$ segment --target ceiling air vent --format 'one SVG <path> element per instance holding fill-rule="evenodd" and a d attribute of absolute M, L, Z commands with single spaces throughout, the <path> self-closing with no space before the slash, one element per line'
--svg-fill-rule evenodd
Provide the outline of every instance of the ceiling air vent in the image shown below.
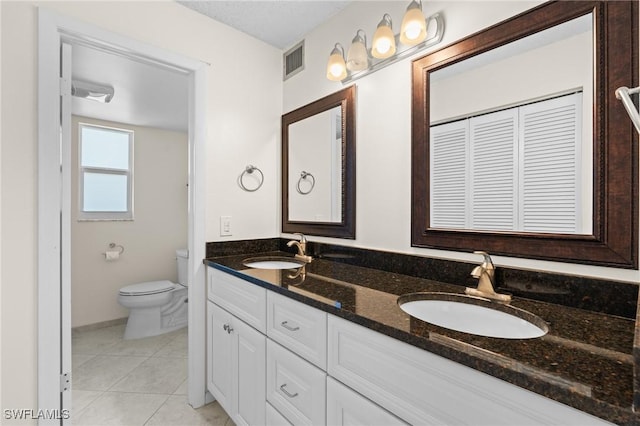
<path fill-rule="evenodd" d="M 304 69 L 304 40 L 303 40 L 283 54 L 283 81 L 286 80 Z"/>

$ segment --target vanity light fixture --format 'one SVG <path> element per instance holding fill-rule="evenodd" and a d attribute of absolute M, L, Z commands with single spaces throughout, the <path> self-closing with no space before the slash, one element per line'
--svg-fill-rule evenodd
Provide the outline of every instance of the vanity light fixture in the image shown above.
<path fill-rule="evenodd" d="M 391 15 L 385 13 L 375 32 L 370 51 L 366 46 L 366 34 L 360 28 L 353 39 L 345 63 L 344 50 L 340 42 L 336 44 L 330 55 L 327 67 L 327 78 L 332 81 L 340 81 L 345 84 L 382 68 L 421 50 L 439 43 L 442 39 L 444 32 L 444 22 L 442 16 L 437 13 L 432 15 L 425 19 L 422 9 L 421 1 L 412 0 L 407 9 L 402 22 L 400 34 L 393 34 Z"/>
<path fill-rule="evenodd" d="M 114 88 L 111 86 L 105 86 L 95 83 L 78 80 L 72 80 L 71 92 L 72 96 L 88 99 L 104 103 L 109 103 L 112 99 L 114 95 Z"/>
<path fill-rule="evenodd" d="M 335 46 L 330 55 L 327 67 L 327 78 L 332 81 L 341 81 L 347 77 L 347 71 L 346 64 L 344 58 L 344 49 L 340 43 L 336 43 Z"/>
<path fill-rule="evenodd" d="M 391 57 L 396 53 L 396 47 L 395 36 L 392 27 L 392 20 L 390 15 L 385 13 L 382 19 L 378 25 L 375 33 L 374 34 L 371 51 L 371 55 L 375 58 L 384 59 Z"/>
<path fill-rule="evenodd" d="M 369 66 L 369 59 L 366 44 L 366 35 L 362 29 L 357 31 L 356 35 L 353 39 L 347 55 L 346 68 L 351 72 L 366 70 Z"/>

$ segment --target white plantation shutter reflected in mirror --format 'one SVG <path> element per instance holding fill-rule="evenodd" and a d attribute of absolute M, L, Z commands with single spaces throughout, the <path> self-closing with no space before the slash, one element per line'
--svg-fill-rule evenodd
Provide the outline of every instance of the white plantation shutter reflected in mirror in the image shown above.
<path fill-rule="evenodd" d="M 516 199 L 517 129 L 517 109 L 510 109 L 476 117 L 470 118 L 471 172 L 470 180 L 471 194 L 471 200 L 473 211 L 471 229 L 498 230 L 513 230 L 516 224 Z"/>
<path fill-rule="evenodd" d="M 579 233 L 578 213 L 580 172 L 581 111 L 582 97 L 581 92 L 559 98 L 527 105 L 520 108 L 521 127 L 520 132 L 520 149 L 523 154 L 520 169 L 521 217 L 521 229 L 530 232 Z"/>
<path fill-rule="evenodd" d="M 430 127 L 430 226 L 434 228 L 573 234 L 583 232 L 579 212 L 581 190 L 582 93 L 576 93 Z"/>
<path fill-rule="evenodd" d="M 430 149 L 431 153 L 430 178 L 431 185 L 430 200 L 431 211 L 430 212 L 431 226 L 438 228 L 454 228 L 463 229 L 468 228 L 469 209 L 467 207 L 468 199 L 467 188 L 468 178 L 467 174 L 468 148 L 468 120 L 464 120 L 431 127 Z"/>

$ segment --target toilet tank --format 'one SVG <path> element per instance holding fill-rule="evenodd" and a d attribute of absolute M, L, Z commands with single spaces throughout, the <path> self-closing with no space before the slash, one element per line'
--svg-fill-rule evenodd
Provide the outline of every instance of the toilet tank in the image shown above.
<path fill-rule="evenodd" d="M 178 282 L 186 287 L 188 284 L 188 249 L 176 249 L 176 254 L 178 273 Z"/>

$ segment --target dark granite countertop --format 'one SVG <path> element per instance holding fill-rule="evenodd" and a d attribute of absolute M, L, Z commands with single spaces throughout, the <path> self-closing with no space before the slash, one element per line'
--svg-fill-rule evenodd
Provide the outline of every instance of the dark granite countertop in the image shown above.
<path fill-rule="evenodd" d="M 208 258 L 205 264 L 245 279 L 253 283 L 413 345 L 455 361 L 612 422 L 620 424 L 640 424 L 640 416 L 633 412 L 634 388 L 634 343 L 635 321 L 627 318 L 516 297 L 510 304 L 540 316 L 549 326 L 549 334 L 537 339 L 503 339 L 471 335 L 436 326 L 411 317 L 399 308 L 396 301 L 398 296 L 408 293 L 426 291 L 464 293 L 464 287 L 441 282 L 321 259 L 316 259 L 302 270 L 265 270 L 248 268 L 241 263 L 245 258 L 257 256 L 253 254 Z M 260 255 L 292 256 L 283 252 L 260 253 Z"/>

